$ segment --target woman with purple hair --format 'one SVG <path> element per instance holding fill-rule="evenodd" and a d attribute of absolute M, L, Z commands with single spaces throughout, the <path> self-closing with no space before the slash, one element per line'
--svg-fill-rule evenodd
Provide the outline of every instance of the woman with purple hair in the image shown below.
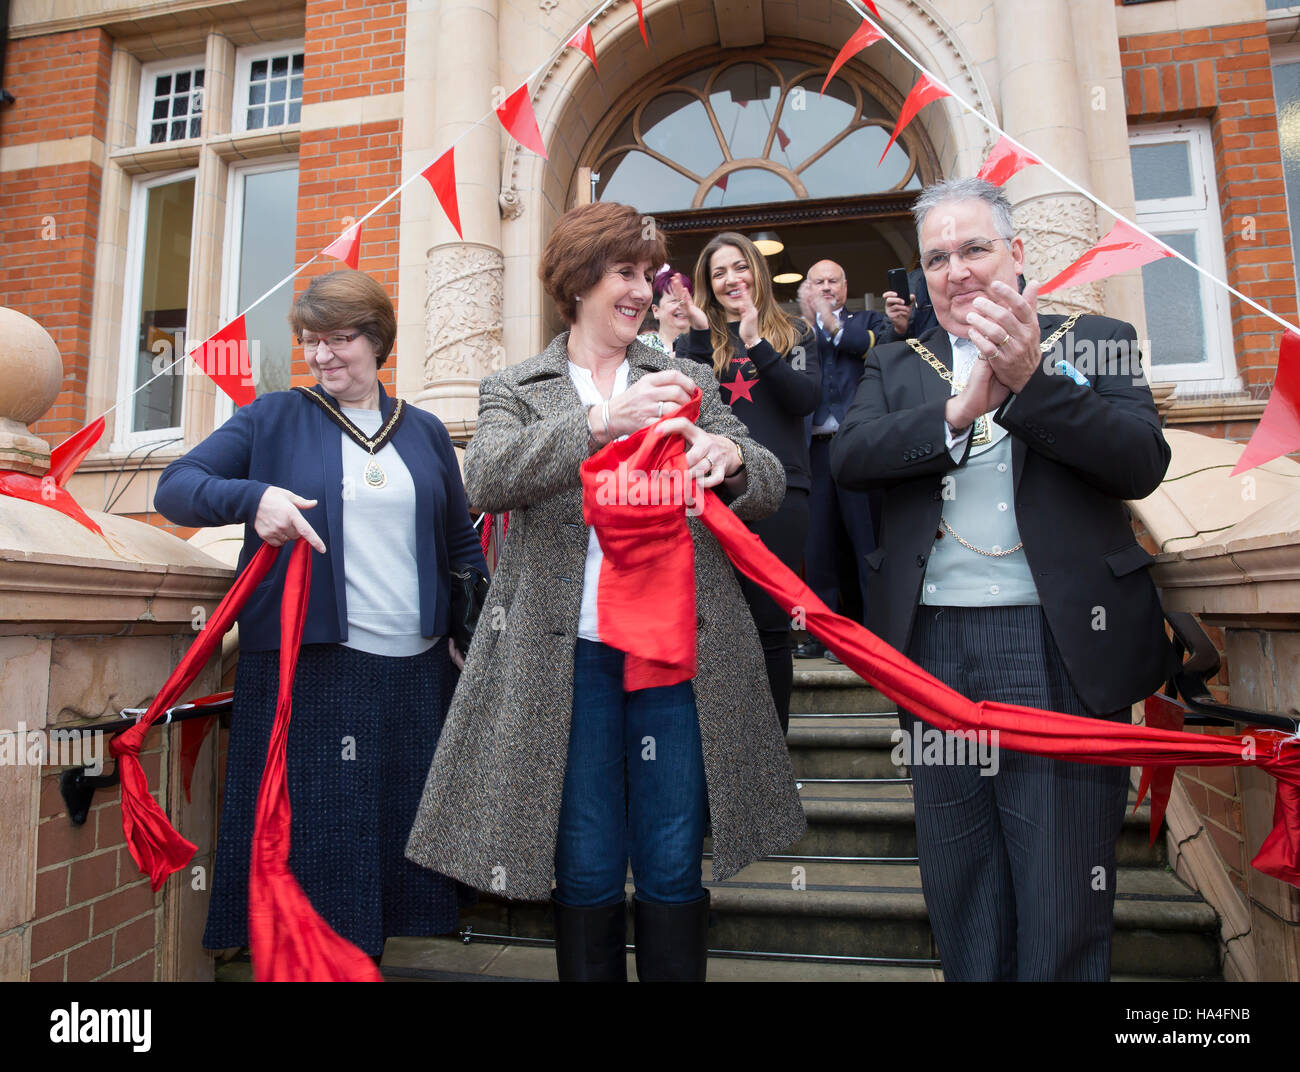
<path fill-rule="evenodd" d="M 691 280 L 683 274 L 672 269 L 669 264 L 665 264 L 653 278 L 652 289 L 653 293 L 651 311 L 657 324 L 657 330 L 644 332 L 638 336 L 638 342 L 673 356 L 675 341 L 689 330 L 690 322 L 687 310 L 693 290 Z"/>

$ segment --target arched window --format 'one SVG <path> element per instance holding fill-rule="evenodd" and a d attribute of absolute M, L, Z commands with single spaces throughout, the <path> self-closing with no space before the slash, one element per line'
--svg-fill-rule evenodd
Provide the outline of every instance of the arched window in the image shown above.
<path fill-rule="evenodd" d="M 632 204 L 652 213 L 809 199 L 837 198 L 921 189 L 915 140 L 907 134 L 879 161 L 894 124 L 893 114 L 861 84 L 839 75 L 820 93 L 829 66 L 825 59 L 763 58 L 749 56 L 725 60 L 659 85 L 636 104 L 589 164 L 596 175 L 594 198 Z"/>

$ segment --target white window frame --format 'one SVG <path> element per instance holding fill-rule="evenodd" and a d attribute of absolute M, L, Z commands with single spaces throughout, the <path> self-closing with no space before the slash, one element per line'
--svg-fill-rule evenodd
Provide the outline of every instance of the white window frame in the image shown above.
<path fill-rule="evenodd" d="M 1194 233 L 1201 267 L 1218 278 L 1227 280 L 1220 202 L 1217 189 L 1209 120 L 1189 120 L 1148 125 L 1129 131 L 1130 146 L 1178 142 L 1187 143 L 1193 193 L 1184 197 L 1136 201 L 1137 223 L 1152 233 L 1169 232 Z M 1241 389 L 1241 379 L 1237 370 L 1228 295 L 1223 288 L 1198 273 L 1208 356 L 1207 362 L 1156 365 L 1148 354 L 1147 371 L 1152 382 L 1175 382 L 1229 392 Z"/>
<path fill-rule="evenodd" d="M 241 311 L 238 305 L 238 276 L 242 250 L 242 215 L 245 180 L 248 175 L 300 168 L 300 157 L 296 154 L 289 154 L 269 160 L 260 160 L 230 167 L 228 175 L 224 241 L 226 270 L 223 274 L 221 296 L 221 323 L 226 324 Z M 234 404 L 224 391 L 217 390 L 215 427 L 219 427 L 234 414 Z"/>
<path fill-rule="evenodd" d="M 202 135 L 202 129 L 199 138 L 191 137 L 175 140 L 168 139 L 158 143 L 150 143 L 151 126 L 155 122 L 152 115 L 155 99 L 154 86 L 156 78 L 162 75 L 178 73 L 206 68 L 206 56 L 201 53 L 181 61 L 171 60 L 155 61 L 142 65 L 137 115 L 136 144 L 138 148 L 153 149 L 198 142 Z M 205 69 L 203 93 L 203 101 L 200 112 L 200 118 L 207 107 L 207 73 Z"/>
<path fill-rule="evenodd" d="M 182 411 L 178 425 L 149 431 L 133 431 L 137 385 L 134 381 L 142 288 L 143 246 L 148 191 L 154 187 L 191 179 L 196 182 L 195 213 L 198 208 L 198 168 L 143 177 L 134 184 L 131 194 L 119 358 L 116 433 L 111 447 L 112 451 L 124 451 L 174 438 L 181 434 L 184 421 L 185 393 L 182 389 Z M 193 264 L 186 283 L 187 309 L 192 306 L 190 282 L 193 276 Z M 187 349 L 195 342 L 187 333 L 184 343 Z M 182 355 L 172 353 L 173 360 Z"/>
<path fill-rule="evenodd" d="M 247 126 L 248 96 L 252 64 L 257 60 L 298 52 L 304 52 L 304 79 L 305 75 L 305 39 L 298 39 L 294 41 L 281 41 L 268 44 L 241 48 L 236 52 L 235 75 L 232 109 L 233 113 L 231 129 L 233 133 L 261 133 L 265 131 L 277 131 L 286 127 L 293 128 L 301 125 L 301 114 L 298 121 L 285 123 L 272 127 L 266 126 L 250 131 Z"/>

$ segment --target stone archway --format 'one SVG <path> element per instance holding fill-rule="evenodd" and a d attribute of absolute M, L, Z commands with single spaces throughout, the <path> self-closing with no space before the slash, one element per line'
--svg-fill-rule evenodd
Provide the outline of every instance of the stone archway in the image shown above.
<path fill-rule="evenodd" d="M 643 9 L 655 51 L 648 51 L 642 42 L 632 2 L 616 4 L 591 23 L 600 46 L 600 76 L 576 49 L 565 49 L 547 69 L 533 95 L 535 112 L 551 158 L 545 161 L 511 143 L 505 154 L 502 178 L 502 244 L 506 265 L 506 304 L 531 310 L 527 316 L 508 315 L 505 327 L 505 352 L 525 356 L 539 351 L 547 340 L 546 312 L 535 277 L 535 266 L 553 222 L 569 205 L 580 154 L 609 111 L 665 63 L 697 50 L 760 45 L 769 38 L 795 39 L 836 53 L 857 27 L 861 19 L 844 0 L 802 0 L 795 6 L 752 0 L 748 3 L 714 4 L 711 18 L 686 17 L 678 0 L 647 1 Z M 993 98 L 977 63 L 978 54 L 996 52 L 996 38 L 986 29 L 975 53 L 930 4 L 919 0 L 879 0 L 886 28 L 923 64 L 977 105 L 991 112 Z M 954 100 L 942 100 L 924 111 L 916 120 L 934 150 L 942 173 L 974 173 L 994 142 L 984 126 L 966 114 Z M 883 43 L 861 54 L 853 63 L 865 63 L 903 96 L 916 77 L 912 66 Z"/>

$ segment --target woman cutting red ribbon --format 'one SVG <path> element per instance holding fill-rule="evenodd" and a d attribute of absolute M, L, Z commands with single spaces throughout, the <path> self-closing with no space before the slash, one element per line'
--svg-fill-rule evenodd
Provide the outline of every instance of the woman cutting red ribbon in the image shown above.
<path fill-rule="evenodd" d="M 511 512 L 512 524 L 408 845 L 410 859 L 511 899 L 542 900 L 553 894 L 559 977 L 576 980 L 625 979 L 626 879 L 629 856 L 635 882 L 636 968 L 641 979 L 703 979 L 709 902 L 700 877 L 706 810 L 711 814 L 715 880 L 797 840 L 806 825 L 767 684 L 757 635 L 732 571 L 716 542 L 692 519 L 689 541 L 673 551 L 695 583 L 665 587 L 653 613 L 628 616 L 608 582 L 607 553 L 633 572 L 642 592 L 653 589 L 657 566 L 648 529 L 686 527 L 680 470 L 647 475 L 657 507 L 641 517 L 638 531 L 604 548 L 584 521 L 579 467 L 602 446 L 655 424 L 703 389 L 699 417 L 664 420 L 657 431 L 685 442 L 685 469 L 704 487 L 721 491 L 738 517 L 759 518 L 777 507 L 786 487 L 781 465 L 722 404 L 710 369 L 650 349 L 635 339 L 651 299 L 651 271 L 666 260 L 663 239 L 645 235 L 642 215 L 628 206 L 604 203 L 573 209 L 555 226 L 542 258 L 541 279 L 568 326 L 541 354 L 482 381 L 477 430 L 464 462 L 469 499 L 480 509 Z M 624 658 L 629 631 L 650 640 L 645 658 Z M 679 649 L 698 629 L 697 644 L 683 655 Z"/>

